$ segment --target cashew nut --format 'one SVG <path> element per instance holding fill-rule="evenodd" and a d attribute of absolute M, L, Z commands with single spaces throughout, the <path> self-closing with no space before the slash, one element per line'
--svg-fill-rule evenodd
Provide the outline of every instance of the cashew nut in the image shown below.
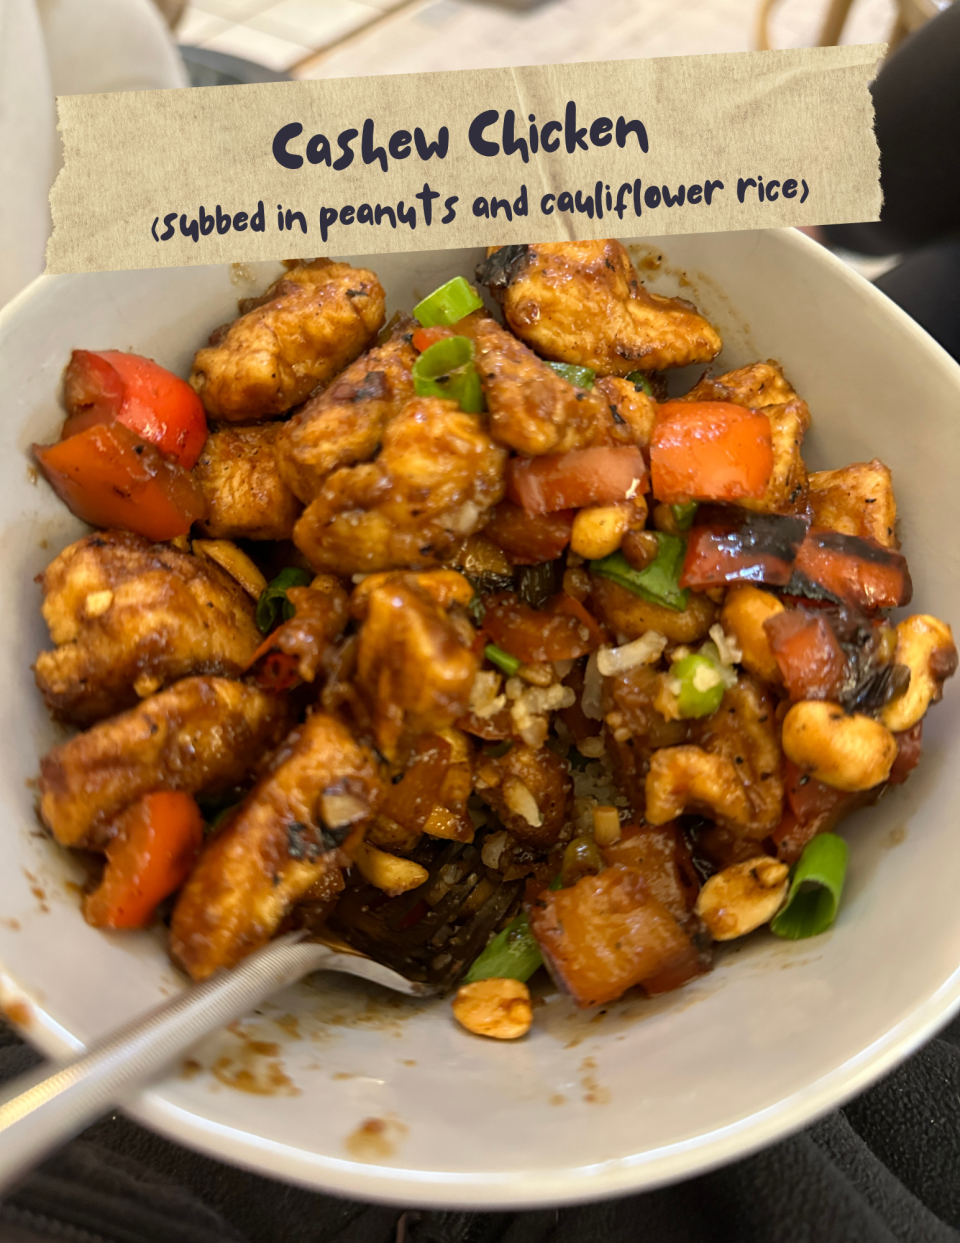
<path fill-rule="evenodd" d="M 249 556 L 230 540 L 220 539 L 193 540 L 192 548 L 195 555 L 209 559 L 220 566 L 253 598 L 257 600 L 267 586 L 267 580 Z"/>
<path fill-rule="evenodd" d="M 729 866 L 708 879 L 698 895 L 695 909 L 716 941 L 730 940 L 747 934 L 769 921 L 779 910 L 788 889 L 789 868 L 786 864 L 765 855 Z"/>
<path fill-rule="evenodd" d="M 503 1040 L 516 1039 L 526 1034 L 532 1024 L 532 1010 L 529 991 L 526 985 L 518 980 L 505 978 L 488 978 L 461 986 L 452 1004 L 454 1017 L 466 1029 L 476 1034 Z"/>
<path fill-rule="evenodd" d="M 782 723 L 782 747 L 787 757 L 806 773 L 834 788 L 849 792 L 871 789 L 887 779 L 898 750 L 896 739 L 885 725 L 863 714 L 848 715 L 840 705 L 827 701 L 801 701 L 790 708 Z"/>
<path fill-rule="evenodd" d="M 692 807 L 709 809 L 718 821 L 743 831 L 752 821 L 752 810 L 743 784 L 733 764 L 722 755 L 709 754 L 698 746 L 682 745 L 658 749 L 651 758 L 645 785 L 647 822 L 656 825 L 671 821 Z"/>
<path fill-rule="evenodd" d="M 629 516 L 625 507 L 612 505 L 580 509 L 576 515 L 572 527 L 570 549 L 587 560 L 599 560 L 617 550 L 629 524 Z"/>
<path fill-rule="evenodd" d="M 880 715 L 883 722 L 893 732 L 909 730 L 921 720 L 930 705 L 942 698 L 943 682 L 954 673 L 957 667 L 957 653 L 950 626 L 934 617 L 927 615 L 913 615 L 897 625 L 897 643 L 894 660 L 910 669 L 910 681 L 906 691 L 886 706 Z"/>
<path fill-rule="evenodd" d="M 725 631 L 732 634 L 741 650 L 743 666 L 757 677 L 769 683 L 780 682 L 779 668 L 763 626 L 766 619 L 784 611 L 784 606 L 774 595 L 749 584 L 733 586 L 728 592 L 720 617 L 720 622 Z"/>
<path fill-rule="evenodd" d="M 360 842 L 355 849 L 354 861 L 359 871 L 369 883 L 393 896 L 418 887 L 428 879 L 429 874 L 425 868 L 412 860 L 386 853 L 365 842 Z"/>

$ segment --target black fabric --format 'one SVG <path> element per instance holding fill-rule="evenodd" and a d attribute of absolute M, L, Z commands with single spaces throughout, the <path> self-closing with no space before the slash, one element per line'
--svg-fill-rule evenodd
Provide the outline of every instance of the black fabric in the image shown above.
<path fill-rule="evenodd" d="M 430 1212 L 363 1205 L 320 1195 L 229 1167 L 171 1144 L 118 1115 L 107 1117 L 55 1155 L 0 1203 L 0 1243 L 373 1243 L 728 1243 L 960 1243 L 960 1022 L 956 1021 L 898 1070 L 855 1101 L 801 1133 L 748 1158 L 682 1183 L 625 1199 L 578 1207 L 513 1213 Z M 38 1060 L 8 1028 L 0 1028 L 0 1080 L 21 1072 Z"/>

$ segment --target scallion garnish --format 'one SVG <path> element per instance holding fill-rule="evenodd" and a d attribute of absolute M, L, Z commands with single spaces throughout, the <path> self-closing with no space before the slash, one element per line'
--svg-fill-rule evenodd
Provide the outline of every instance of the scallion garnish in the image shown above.
<path fill-rule="evenodd" d="M 490 643 L 485 646 L 484 651 L 485 657 L 509 676 L 515 676 L 521 667 L 523 662 L 494 644 Z"/>
<path fill-rule="evenodd" d="M 593 369 L 576 365 L 556 362 L 551 362 L 547 364 L 560 376 L 571 384 L 584 389 L 591 389 L 597 375 Z"/>
<path fill-rule="evenodd" d="M 456 323 L 469 314 L 483 307 L 483 302 L 473 287 L 461 276 L 457 276 L 435 290 L 413 308 L 413 314 L 424 328 L 440 325 L 449 326 Z"/>
<path fill-rule="evenodd" d="M 414 390 L 417 396 L 442 398 L 455 401 L 465 412 L 478 413 L 484 409 L 484 398 L 479 376 L 474 363 L 474 345 L 467 337 L 451 336 L 440 340 L 420 354 L 412 368 Z"/>
<path fill-rule="evenodd" d="M 789 939 L 803 939 L 820 934 L 832 925 L 836 916 L 844 883 L 848 854 L 846 842 L 835 834 L 824 833 L 816 836 L 808 843 L 794 869 L 786 902 L 771 923 L 771 930 L 778 936 Z"/>
<path fill-rule="evenodd" d="M 673 504 L 670 506 L 672 514 L 678 530 L 683 531 L 689 530 L 692 525 L 698 506 L 698 502 L 692 501 L 687 503 L 677 504 Z"/>
<path fill-rule="evenodd" d="M 630 373 L 625 377 L 628 382 L 633 383 L 637 391 L 642 391 L 649 396 L 653 396 L 652 388 L 646 376 L 641 371 L 635 371 Z"/>
<path fill-rule="evenodd" d="M 289 588 L 308 585 L 312 580 L 312 573 L 297 567 L 287 567 L 272 580 L 260 595 L 256 608 L 256 623 L 262 633 L 269 633 L 281 616 L 287 621 L 294 616 L 295 610 L 285 594 Z"/>
<path fill-rule="evenodd" d="M 541 951 L 530 927 L 526 912 L 519 915 L 491 941 L 474 961 L 465 978 L 465 984 L 488 978 L 513 979 L 526 982 L 543 963 Z"/>
<path fill-rule="evenodd" d="M 679 584 L 687 543 L 680 537 L 657 531 L 658 555 L 642 570 L 638 571 L 629 564 L 623 554 L 618 551 L 600 560 L 588 562 L 588 567 L 591 572 L 607 578 L 644 599 L 677 611 L 684 611 L 689 598 L 689 589 L 680 589 Z"/>

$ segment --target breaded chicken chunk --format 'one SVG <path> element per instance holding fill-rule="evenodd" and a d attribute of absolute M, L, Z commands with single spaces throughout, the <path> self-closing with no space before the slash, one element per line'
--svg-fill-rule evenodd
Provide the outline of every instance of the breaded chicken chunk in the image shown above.
<path fill-rule="evenodd" d="M 642 448 L 648 445 L 655 425 L 657 402 L 638 385 L 623 378 L 609 376 L 597 380 L 596 388 L 607 402 L 614 425 L 611 439 L 615 442 L 635 444 Z"/>
<path fill-rule="evenodd" d="M 241 317 L 213 333 L 209 345 L 196 353 L 190 379 L 211 418 L 248 422 L 281 414 L 305 400 L 318 385 L 326 384 L 368 346 L 384 322 L 385 293 L 373 272 L 322 259 L 295 266 L 275 282 L 255 304 L 241 304 Z"/>
<path fill-rule="evenodd" d="M 301 680 L 308 683 L 314 681 L 333 640 L 340 636 L 349 618 L 349 601 L 346 593 L 333 576 L 320 576 L 311 587 L 294 587 L 287 589 L 286 596 L 295 611 L 294 616 L 281 624 L 271 635 L 270 652 L 278 651 L 297 660 L 297 672 Z M 330 582 L 320 585 L 323 578 L 328 578 Z"/>
<path fill-rule="evenodd" d="M 357 743 L 344 725 L 325 713 L 317 712 L 291 733 L 270 763 L 270 768 L 223 830 L 209 842 L 181 893 L 172 916 L 170 946 L 172 956 L 195 979 L 203 979 L 222 967 L 229 967 L 270 939 L 292 906 L 323 883 L 331 895 L 339 891 L 339 869 L 349 863 L 350 841 L 358 840 L 364 823 L 374 811 L 382 793 L 372 753 Z"/>
<path fill-rule="evenodd" d="M 815 472 L 808 477 L 808 502 L 812 517 L 813 525 L 860 537 L 872 538 L 885 547 L 898 548 L 895 528 L 897 512 L 890 469 L 875 458 L 871 463 L 856 463 L 838 470 Z"/>
<path fill-rule="evenodd" d="M 145 794 L 160 789 L 198 793 L 223 791 L 238 783 L 280 742 L 290 725 L 290 711 L 285 697 L 269 694 L 239 682 L 212 676 L 185 679 L 129 711 L 100 723 L 53 749 L 41 760 L 40 811 L 44 822 L 62 845 L 98 849 L 107 843 L 114 817 Z"/>
<path fill-rule="evenodd" d="M 416 583 L 414 575 L 395 575 L 363 595 L 361 610 L 363 616 L 357 656 L 356 682 L 372 716 L 378 747 L 388 758 L 392 758 L 403 735 L 435 732 L 451 725 L 466 713 L 480 660 L 431 593 Z"/>
<path fill-rule="evenodd" d="M 743 508 L 766 513 L 787 513 L 802 510 L 806 502 L 807 476 L 801 453 L 802 442 L 811 422 L 808 407 L 784 377 L 779 364 L 772 359 L 738 369 L 715 378 L 705 378 L 680 400 L 689 401 L 718 401 L 730 403 L 761 412 L 770 420 L 774 465 L 766 493 L 760 498 L 739 500 L 738 504 Z"/>
<path fill-rule="evenodd" d="M 214 538 L 265 540 L 289 540 L 302 506 L 281 478 L 277 460 L 278 438 L 284 425 L 273 423 L 219 427 L 210 433 L 193 471 L 207 502 L 207 517 L 198 525 L 204 533 Z"/>
<path fill-rule="evenodd" d="M 256 627 L 253 601 L 234 580 L 209 559 L 193 556 L 125 531 L 114 530 L 91 534 L 69 546 L 53 561 L 41 577 L 44 594 L 42 610 L 56 648 L 39 654 L 35 667 L 36 682 L 52 712 L 64 720 L 83 726 L 134 705 L 139 699 L 188 674 L 239 675 L 263 638 Z"/>
<path fill-rule="evenodd" d="M 523 252 L 499 259 L 496 249 L 478 270 L 477 279 L 489 285 L 502 304 L 505 320 L 514 333 L 544 357 L 591 368 L 602 374 L 624 376 L 635 370 L 650 372 L 711 361 L 723 347 L 718 332 L 686 300 L 653 295 L 644 288 L 624 247 L 617 241 L 609 239 L 540 244 L 506 250 Z"/>
<path fill-rule="evenodd" d="M 490 416 L 490 432 L 495 440 L 527 456 L 564 452 L 594 443 L 610 420 L 609 412 L 599 394 L 575 386 L 560 376 L 514 336 L 485 314 L 477 313 L 458 323 L 457 332 L 473 339 L 476 350 L 476 361 Z"/>
<path fill-rule="evenodd" d="M 384 344 L 368 351 L 353 363 L 328 387 L 313 397 L 283 426 L 278 446 L 280 471 L 289 488 L 306 504 L 318 495 L 327 476 L 338 467 L 353 465 L 370 457 L 381 440 L 384 427 L 414 395 L 411 371 L 417 355 L 409 341 L 415 325 L 412 320 L 403 320 Z"/>
<path fill-rule="evenodd" d="M 382 450 L 376 460 L 333 472 L 294 528 L 294 541 L 316 570 L 348 575 L 399 568 L 429 568 L 439 563 L 456 542 L 480 528 L 485 512 L 503 498 L 506 451 L 494 443 L 478 416 L 465 413 L 452 402 L 431 398 L 415 398 L 383 429 Z"/>

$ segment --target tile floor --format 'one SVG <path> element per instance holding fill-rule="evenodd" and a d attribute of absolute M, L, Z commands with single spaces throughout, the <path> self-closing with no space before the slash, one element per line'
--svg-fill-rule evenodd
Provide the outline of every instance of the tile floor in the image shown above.
<path fill-rule="evenodd" d="M 757 0 L 519 0 L 192 0 L 177 33 L 178 41 L 243 57 L 299 77 L 321 78 L 535 63 L 553 63 L 752 49 Z M 815 44 L 827 0 L 780 0 L 770 25 L 774 46 L 791 47 Z M 895 0 L 856 0 L 843 42 L 883 42 L 892 24 Z"/>

